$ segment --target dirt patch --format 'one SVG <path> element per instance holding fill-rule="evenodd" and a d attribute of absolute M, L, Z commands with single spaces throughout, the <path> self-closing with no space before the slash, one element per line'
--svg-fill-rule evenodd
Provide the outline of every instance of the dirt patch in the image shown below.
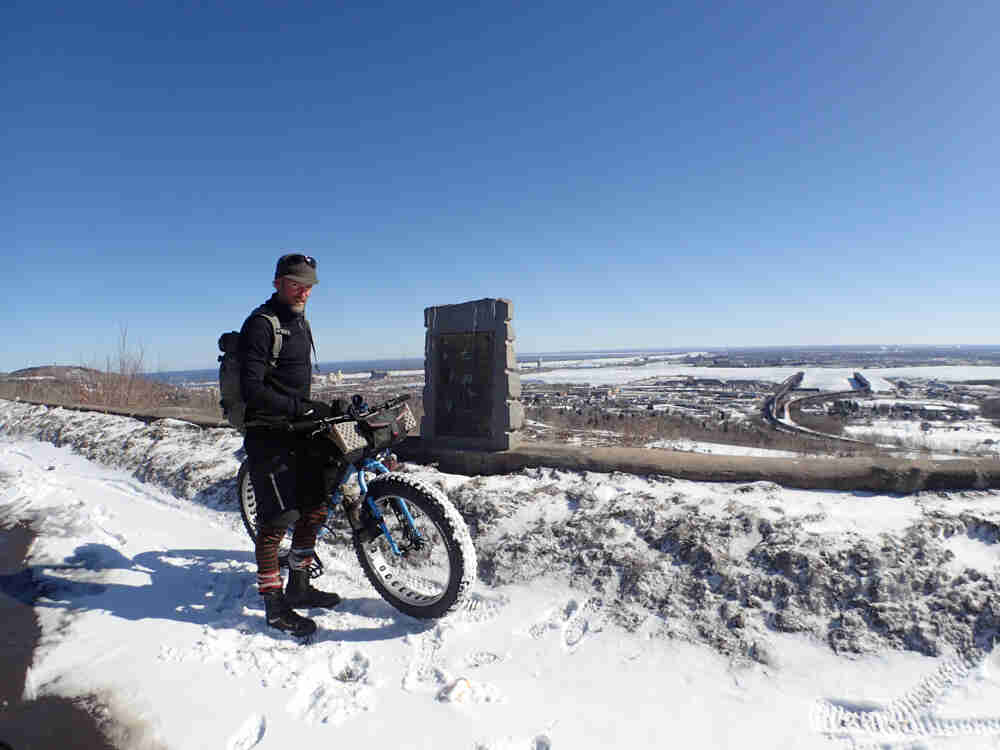
<path fill-rule="evenodd" d="M 3 624 L 0 639 L 0 671 L 5 677 L 0 682 L 0 748 L 7 746 L 13 750 L 49 750 L 53 748 L 78 748 L 82 750 L 115 750 L 101 729 L 101 708 L 93 698 L 67 698 L 56 696 L 43 696 L 33 700 L 23 701 L 25 681 L 41 631 L 32 605 L 33 589 L 30 572 L 24 566 L 27 552 L 36 535 L 26 525 L 0 526 L 0 620 Z"/>

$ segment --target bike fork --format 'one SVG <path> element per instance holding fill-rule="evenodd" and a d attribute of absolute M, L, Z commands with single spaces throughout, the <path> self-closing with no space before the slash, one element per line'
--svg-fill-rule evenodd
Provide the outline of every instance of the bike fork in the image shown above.
<path fill-rule="evenodd" d="M 394 555 L 400 558 L 403 554 L 397 542 L 392 535 L 385 521 L 384 515 L 371 498 L 368 497 L 368 486 L 364 476 L 364 471 L 371 471 L 378 475 L 390 472 L 382 462 L 372 459 L 365 459 L 360 466 L 360 471 L 351 466 L 341 483 L 346 482 L 355 473 L 361 495 L 379 531 L 386 539 Z M 396 498 L 398 506 L 404 517 L 413 538 L 418 540 L 422 539 L 406 503 L 402 498 Z M 333 499 L 334 504 L 340 500 L 341 493 L 339 487 Z"/>

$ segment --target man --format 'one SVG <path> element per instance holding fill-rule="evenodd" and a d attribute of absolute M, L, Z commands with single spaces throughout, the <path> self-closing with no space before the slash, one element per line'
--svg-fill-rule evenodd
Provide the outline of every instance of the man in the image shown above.
<path fill-rule="evenodd" d="M 293 422 L 331 416 L 331 406 L 310 399 L 312 334 L 304 315 L 306 302 L 318 281 L 315 258 L 296 252 L 279 257 L 273 283 L 276 292 L 246 319 L 240 333 L 241 374 L 239 383 L 246 406 L 246 431 L 244 443 L 257 504 L 257 527 L 256 551 L 258 589 L 264 601 L 267 625 L 297 636 L 309 635 L 317 629 L 314 621 L 297 613 L 293 609 L 335 607 L 341 600 L 337 594 L 320 591 L 311 586 L 308 569 L 313 560 L 315 538 L 327 515 L 327 456 L 306 433 L 289 429 Z M 289 581 L 283 592 L 277 550 L 288 526 L 295 523 L 289 557 Z M 275 333 L 272 323 L 265 315 L 277 316 L 281 326 L 282 343 L 277 359 L 272 362 Z"/>

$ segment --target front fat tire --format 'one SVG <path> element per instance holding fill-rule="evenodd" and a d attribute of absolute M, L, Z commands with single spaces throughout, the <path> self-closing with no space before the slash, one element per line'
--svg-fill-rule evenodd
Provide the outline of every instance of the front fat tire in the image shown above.
<path fill-rule="evenodd" d="M 471 589 L 477 575 L 476 555 L 467 526 L 458 511 L 440 491 L 404 474 L 389 473 L 378 476 L 369 483 L 366 499 L 371 498 L 386 515 L 385 519 L 398 543 L 399 527 L 394 527 L 395 515 L 385 506 L 391 498 L 398 497 L 406 502 L 425 536 L 432 537 L 430 554 L 439 557 L 442 568 L 446 565 L 445 577 L 436 588 L 416 590 L 408 577 L 416 576 L 399 564 L 382 535 L 364 543 L 360 534 L 354 533 L 354 546 L 359 561 L 370 582 L 386 601 L 401 612 L 419 619 L 433 619 L 446 616 L 460 606 Z"/>

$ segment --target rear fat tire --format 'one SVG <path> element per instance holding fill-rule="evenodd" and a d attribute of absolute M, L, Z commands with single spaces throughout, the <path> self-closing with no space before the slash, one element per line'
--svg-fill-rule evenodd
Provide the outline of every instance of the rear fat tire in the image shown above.
<path fill-rule="evenodd" d="M 256 541 L 257 531 L 257 507 L 255 495 L 249 472 L 248 461 L 244 460 L 240 466 L 237 477 L 237 492 L 242 520 L 246 530 L 252 541 Z"/>
<path fill-rule="evenodd" d="M 397 543 L 404 542 L 394 514 L 386 505 L 393 498 L 400 498 L 406 502 L 422 533 L 436 546 L 431 552 L 447 565 L 447 579 L 433 591 L 415 591 L 407 581 L 407 571 L 398 565 L 399 561 L 391 551 L 383 536 L 365 542 L 360 533 L 354 533 L 355 552 L 365 574 L 373 586 L 386 601 L 401 612 L 419 619 L 442 618 L 459 607 L 471 589 L 477 575 L 476 555 L 467 526 L 451 502 L 438 490 L 403 474 L 390 473 L 377 476 L 369 484 L 366 499 L 372 499 L 383 513 Z"/>

